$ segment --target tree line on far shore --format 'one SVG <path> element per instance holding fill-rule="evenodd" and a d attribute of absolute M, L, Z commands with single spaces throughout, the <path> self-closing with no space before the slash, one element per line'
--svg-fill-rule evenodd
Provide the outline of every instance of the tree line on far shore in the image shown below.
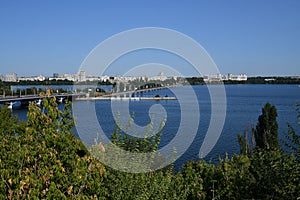
<path fill-rule="evenodd" d="M 227 80 L 210 82 L 211 83 L 206 83 L 202 77 L 192 77 L 186 78 L 189 84 L 194 85 L 214 84 L 222 84 L 220 83 L 227 84 L 300 84 L 300 78 L 286 77 L 276 77 L 278 76 L 272 77 L 263 77 L 259 76 L 257 77 L 248 77 L 246 81 Z"/>

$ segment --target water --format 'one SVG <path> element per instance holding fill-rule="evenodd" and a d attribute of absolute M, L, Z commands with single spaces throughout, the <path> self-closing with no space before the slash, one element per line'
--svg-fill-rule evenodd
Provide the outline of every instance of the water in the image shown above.
<path fill-rule="evenodd" d="M 287 132 L 287 123 L 290 123 L 299 133 L 299 125 L 297 125 L 297 114 L 295 110 L 295 103 L 300 103 L 300 87 L 297 85 L 225 85 L 227 100 L 227 107 L 226 118 L 222 133 L 218 141 L 211 152 L 204 158 L 208 161 L 216 162 L 219 156 L 224 157 L 227 151 L 230 157 L 235 153 L 239 153 L 239 147 L 237 139 L 237 134 L 242 133 L 248 128 L 250 133 L 251 128 L 256 126 L 258 116 L 261 114 L 262 107 L 268 102 L 276 106 L 278 112 L 279 134 L 281 139 L 284 132 Z M 152 105 L 159 104 L 165 108 L 167 115 L 167 120 L 163 130 L 163 135 L 161 139 L 161 144 L 160 148 L 167 145 L 176 135 L 180 123 L 182 111 L 178 100 L 162 101 L 156 101 L 129 101 L 129 113 L 134 113 L 135 119 L 135 123 L 140 126 L 146 126 L 150 121 L 149 110 Z M 177 170 L 187 160 L 197 160 L 200 148 L 208 128 L 210 122 L 211 112 L 211 107 L 210 98 L 207 86 L 192 86 L 197 96 L 200 112 L 200 120 L 196 136 L 188 150 L 174 163 Z M 96 114 L 100 125 L 109 138 L 111 133 L 114 129 L 114 119 L 110 101 L 84 101 L 82 102 L 76 101 L 75 104 L 79 107 L 87 104 L 95 106 Z M 154 96 L 158 94 L 161 96 L 174 96 L 174 93 L 167 89 L 144 93 L 143 96 Z M 18 115 L 20 119 L 26 119 L 26 110 L 21 109 L 19 110 L 14 110 L 14 114 Z M 186 87 L 173 88 L 176 93 L 185 94 Z M 195 123 L 196 112 L 189 111 L 190 115 L 188 120 Z M 184 127 L 188 132 L 190 127 Z M 186 145 L 183 139 L 181 145 Z M 187 101 L 190 96 L 186 96 Z M 89 122 L 88 117 L 85 121 Z"/>

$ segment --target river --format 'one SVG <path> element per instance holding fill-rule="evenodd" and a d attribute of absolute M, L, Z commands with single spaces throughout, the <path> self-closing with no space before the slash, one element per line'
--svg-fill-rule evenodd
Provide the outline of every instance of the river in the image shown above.
<path fill-rule="evenodd" d="M 239 145 L 237 139 L 237 134 L 243 133 L 245 129 L 251 130 L 256 125 L 258 116 L 261 114 L 262 107 L 268 102 L 276 106 L 278 114 L 279 133 L 279 137 L 283 139 L 283 135 L 287 130 L 287 123 L 290 123 L 298 132 L 300 127 L 297 123 L 297 113 L 295 110 L 295 104 L 300 102 L 300 85 L 244 85 L 225 85 L 226 95 L 226 114 L 225 123 L 220 136 L 216 144 L 204 160 L 216 162 L 219 156 L 224 157 L 226 152 L 231 156 L 235 153 L 239 153 Z M 162 132 L 163 134 L 161 140 L 160 148 L 166 146 L 176 135 L 180 124 L 182 109 L 178 100 L 160 101 L 150 100 L 148 101 L 129 101 L 129 113 L 134 113 L 135 124 L 141 126 L 146 126 L 150 121 L 149 110 L 153 105 L 160 104 L 166 111 L 166 122 Z M 209 126 L 211 114 L 211 102 L 208 90 L 205 85 L 191 86 L 195 92 L 198 102 L 200 113 L 200 121 L 194 121 L 197 113 L 190 110 L 188 120 L 195 123 L 199 123 L 196 135 L 192 143 L 187 150 L 174 164 L 177 169 L 188 160 L 198 160 L 199 151 Z M 83 107 L 88 104 L 94 106 L 96 113 L 97 119 L 101 127 L 107 136 L 114 130 L 114 120 L 111 101 L 75 101 L 76 107 Z M 168 89 L 154 91 L 142 94 L 145 96 L 153 96 L 157 95 L 164 96 L 174 96 L 175 93 L 180 94 L 185 94 L 186 87 L 172 88 L 173 92 Z M 21 119 L 26 120 L 27 109 L 18 109 L 13 111 Z M 190 127 L 182 127 L 188 131 Z M 115 106 L 119 103 L 113 102 Z M 185 97 L 189 100 L 189 95 Z M 181 145 L 185 145 L 184 140 Z M 85 121 L 89 122 L 88 117 Z"/>

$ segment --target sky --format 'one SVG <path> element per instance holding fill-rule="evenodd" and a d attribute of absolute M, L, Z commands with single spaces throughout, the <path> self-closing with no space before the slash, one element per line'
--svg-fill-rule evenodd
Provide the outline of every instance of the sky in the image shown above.
<path fill-rule="evenodd" d="M 199 0 L 189 0 L 185 1 L 169 0 L 162 1 L 158 0 L 96 1 L 89 0 L 85 1 L 73 0 L 28 0 L 24 1 L 8 0 L 0 0 L 0 74 L 15 73 L 19 76 L 41 75 L 50 76 L 54 73 L 76 73 L 87 55 L 100 43 L 111 36 L 130 29 L 146 27 L 160 27 L 178 31 L 194 39 L 208 52 L 222 74 L 231 73 L 236 74 L 245 73 L 249 76 L 263 76 L 274 75 L 279 76 L 300 75 L 300 0 L 209 0 L 205 1 Z M 109 71 L 110 75 L 117 75 L 119 72 L 117 68 Z M 187 70 L 187 76 L 192 76 L 196 73 Z"/>

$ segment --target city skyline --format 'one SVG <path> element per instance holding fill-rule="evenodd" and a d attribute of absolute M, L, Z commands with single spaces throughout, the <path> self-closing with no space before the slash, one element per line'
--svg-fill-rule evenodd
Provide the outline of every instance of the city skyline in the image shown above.
<path fill-rule="evenodd" d="M 123 2 L 111 1 L 107 2 L 97 1 L 82 2 L 78 1 L 38 1 L 30 0 L 25 2 L 19 1 L 0 1 L 0 24 L 1 28 L 0 39 L 0 67 L 2 75 L 14 72 L 21 76 L 39 75 L 50 76 L 53 72 L 62 73 L 77 73 L 81 64 L 91 50 L 101 42 L 113 35 L 129 29 L 143 27 L 161 27 L 176 30 L 192 38 L 205 48 L 218 67 L 221 74 L 231 73 L 236 74 L 244 73 L 250 76 L 294 76 L 300 74 L 300 12 L 300 2 L 296 0 L 286 1 L 275 0 L 257 1 L 191 1 L 187 2 L 155 1 L 133 1 Z M 194 71 L 188 70 L 185 72 L 191 76 L 197 75 Z M 110 75 L 118 75 L 118 70 L 111 70 Z M 182 64 L 182 68 L 187 69 Z"/>
<path fill-rule="evenodd" d="M 166 74 L 162 71 L 157 74 L 149 75 L 134 75 L 114 76 L 103 75 L 99 76 L 95 75 L 87 74 L 84 70 L 80 70 L 77 74 L 65 74 L 53 73 L 52 76 L 37 75 L 23 76 L 19 76 L 15 73 L 1 74 L 0 72 L 0 81 L 10 82 L 29 81 L 34 81 L 57 80 L 63 80 L 83 82 L 88 81 L 103 81 L 110 80 L 112 76 L 114 80 L 118 80 L 122 81 L 123 80 L 127 81 L 141 78 L 145 79 L 146 78 L 150 78 L 150 80 L 163 80 L 171 78 L 192 78 L 190 77 L 185 77 L 174 75 L 170 75 Z M 226 75 L 222 74 L 206 74 L 202 76 L 197 76 L 203 78 L 208 81 L 213 79 L 224 80 L 247 80 L 247 75 L 242 73 L 240 74 L 235 74 L 227 73 Z"/>

